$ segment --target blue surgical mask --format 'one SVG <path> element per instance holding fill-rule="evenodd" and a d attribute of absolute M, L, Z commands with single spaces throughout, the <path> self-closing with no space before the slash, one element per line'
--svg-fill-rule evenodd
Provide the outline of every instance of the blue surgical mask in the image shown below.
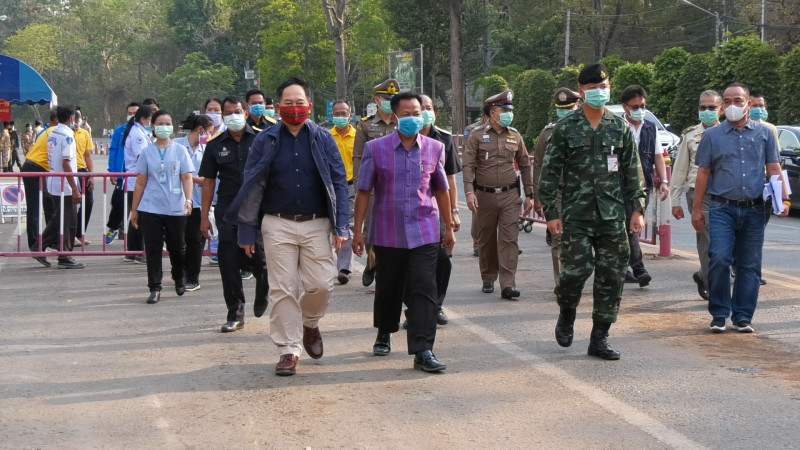
<path fill-rule="evenodd" d="M 584 91 L 585 95 L 585 100 L 587 104 L 591 107 L 595 109 L 599 109 L 605 106 L 605 105 L 610 99 L 610 90 L 607 88 L 598 88 Z"/>
<path fill-rule="evenodd" d="M 406 117 L 398 118 L 398 131 L 402 134 L 407 137 L 412 137 L 418 134 L 423 127 L 423 121 L 422 117 L 414 116 L 408 116 Z"/>
<path fill-rule="evenodd" d="M 426 128 L 434 124 L 436 119 L 435 114 L 433 111 L 426 110 L 422 112 L 423 124 L 423 128 Z"/>
<path fill-rule="evenodd" d="M 347 117 L 333 117 L 332 120 L 334 126 L 341 129 L 347 127 L 347 126 L 349 122 L 349 118 Z"/>
<path fill-rule="evenodd" d="M 768 116 L 768 113 L 765 107 L 756 107 L 755 108 L 751 108 L 750 113 L 750 115 L 751 119 L 756 120 L 767 120 Z"/>
<path fill-rule="evenodd" d="M 270 118 L 274 118 L 275 114 L 275 109 L 265 109 L 265 115 Z"/>
<path fill-rule="evenodd" d="M 557 116 L 559 120 L 569 116 L 573 113 L 573 109 L 556 109 Z"/>
<path fill-rule="evenodd" d="M 380 110 L 386 114 L 392 114 L 391 103 L 389 100 L 381 100 L 380 103 Z"/>
<path fill-rule="evenodd" d="M 513 112 L 505 112 L 499 114 L 499 118 L 498 123 L 501 127 L 506 127 L 510 126 L 513 120 Z"/>
<path fill-rule="evenodd" d="M 259 104 L 254 105 L 250 106 L 250 114 L 256 117 L 260 117 L 264 116 L 266 109 L 265 105 Z"/>
<path fill-rule="evenodd" d="M 718 118 L 718 111 L 699 111 L 699 118 L 705 126 L 712 126 L 717 122 Z"/>

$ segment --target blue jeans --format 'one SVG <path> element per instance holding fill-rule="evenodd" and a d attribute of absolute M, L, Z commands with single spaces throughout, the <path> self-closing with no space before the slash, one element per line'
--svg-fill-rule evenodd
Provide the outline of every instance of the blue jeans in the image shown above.
<path fill-rule="evenodd" d="M 734 324 L 740 321 L 751 321 L 756 308 L 760 286 L 765 217 L 763 204 L 748 208 L 726 205 L 715 200 L 711 204 L 709 212 L 710 245 L 709 250 L 709 299 L 708 310 L 714 318 L 726 318 L 730 316 Z M 730 283 L 730 266 L 735 258 L 736 264 L 736 274 L 732 294 Z"/>

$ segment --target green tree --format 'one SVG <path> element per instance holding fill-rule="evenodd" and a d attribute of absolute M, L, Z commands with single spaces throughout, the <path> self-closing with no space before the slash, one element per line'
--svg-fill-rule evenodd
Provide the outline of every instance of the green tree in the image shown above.
<path fill-rule="evenodd" d="M 42 74 L 52 71 L 60 67 L 63 60 L 61 54 L 67 44 L 64 40 L 64 32 L 61 28 L 47 24 L 35 24 L 21 30 L 7 40 L 5 53 L 26 63 Z"/>
<path fill-rule="evenodd" d="M 653 76 L 652 88 L 646 105 L 659 117 L 668 117 L 674 98 L 677 87 L 677 81 L 682 69 L 690 55 L 688 52 L 681 47 L 675 47 L 665 50 L 654 59 Z"/>
<path fill-rule="evenodd" d="M 164 85 L 165 89 L 162 96 L 161 105 L 167 105 L 175 120 L 178 121 L 193 111 L 202 109 L 202 105 L 205 99 L 213 97 L 221 98 L 232 92 L 236 76 L 232 69 L 219 63 L 213 64 L 209 58 L 201 52 L 195 52 L 186 56 L 184 63 L 164 78 Z"/>
<path fill-rule="evenodd" d="M 490 76 L 480 77 L 473 82 L 473 95 L 477 95 L 480 88 L 483 88 L 483 97 L 485 98 L 491 95 L 505 91 L 509 88 L 508 82 L 502 77 L 498 75 L 492 75 Z"/>
<path fill-rule="evenodd" d="M 773 121 L 780 116 L 780 104 L 778 100 L 781 88 L 781 78 L 779 72 L 781 60 L 771 45 L 748 48 L 743 54 L 736 71 L 736 77 L 739 82 L 745 84 L 750 90 L 761 92 L 766 98 L 767 106 Z"/>
<path fill-rule="evenodd" d="M 512 86 L 515 93 L 514 101 L 515 105 L 515 114 L 514 125 L 523 136 L 527 147 L 532 150 L 536 139 L 543 127 L 555 116 L 553 104 L 553 95 L 557 87 L 555 77 L 548 71 L 534 69 L 524 72 L 520 75 Z"/>
<path fill-rule="evenodd" d="M 556 82 L 558 87 L 566 87 L 571 89 L 577 92 L 579 87 L 578 78 L 583 66 L 582 65 L 578 66 L 570 66 L 561 68 L 556 78 Z"/>
<path fill-rule="evenodd" d="M 709 78 L 710 66 L 714 56 L 709 53 L 690 55 L 677 80 L 677 86 L 673 102 L 668 117 L 672 130 L 678 132 L 691 125 L 698 123 L 697 107 L 700 95 L 707 87 Z"/>
<path fill-rule="evenodd" d="M 620 96 L 623 90 L 628 86 L 633 85 L 637 85 L 642 86 L 649 94 L 653 78 L 653 71 L 651 65 L 647 65 L 640 63 L 629 63 L 617 68 L 614 75 L 611 79 L 612 90 L 611 95 L 611 103 L 620 103 Z"/>
<path fill-rule="evenodd" d="M 777 123 L 792 124 L 800 123 L 800 102 L 797 101 L 797 97 L 800 90 L 800 63 L 800 46 L 795 46 L 792 50 L 783 60 L 780 66 L 780 73 L 782 77 L 780 112 Z M 772 104 L 778 104 L 777 98 L 772 101 Z"/>
<path fill-rule="evenodd" d="M 614 79 L 616 75 L 616 71 L 618 68 L 628 64 L 619 54 L 613 54 L 615 55 L 610 55 L 598 61 L 599 63 L 604 65 L 609 72 L 608 76 L 613 79 Z"/>
<path fill-rule="evenodd" d="M 721 92 L 728 85 L 735 82 L 739 82 L 739 68 L 743 61 L 745 54 L 761 49 L 770 48 L 770 45 L 762 41 L 756 36 L 751 34 L 734 38 L 725 43 L 719 48 L 714 50 L 714 57 L 711 63 L 711 70 L 709 74 L 709 84 L 715 89 Z"/>

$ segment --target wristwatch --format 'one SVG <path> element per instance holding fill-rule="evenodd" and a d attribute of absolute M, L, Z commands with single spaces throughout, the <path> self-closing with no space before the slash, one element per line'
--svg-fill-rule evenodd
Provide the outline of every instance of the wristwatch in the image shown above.
<path fill-rule="evenodd" d="M 453 209 L 450 211 L 454 214 L 458 214 L 459 213 L 459 209 L 457 208 Z"/>
<path fill-rule="evenodd" d="M 669 181 L 667 180 L 663 180 L 662 179 L 661 184 L 669 185 Z"/>

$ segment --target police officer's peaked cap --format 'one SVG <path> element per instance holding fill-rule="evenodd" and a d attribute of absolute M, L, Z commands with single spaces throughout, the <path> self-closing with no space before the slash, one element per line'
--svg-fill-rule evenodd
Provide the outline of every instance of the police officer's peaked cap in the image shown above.
<path fill-rule="evenodd" d="M 576 92 L 570 89 L 565 87 L 560 87 L 555 93 L 555 104 L 556 108 L 570 108 L 574 106 L 576 102 L 580 99 L 580 95 Z"/>
<path fill-rule="evenodd" d="M 488 98 L 486 100 L 486 105 L 490 107 L 499 106 L 505 109 L 510 110 L 514 110 L 513 103 L 513 90 L 506 90 L 506 91 Z"/>
<path fill-rule="evenodd" d="M 400 92 L 399 87 L 399 82 L 395 79 L 391 78 L 377 85 L 373 88 L 375 93 L 383 96 L 391 98 L 392 97 Z"/>
<path fill-rule="evenodd" d="M 578 79 L 579 84 L 583 85 L 586 84 L 590 84 L 601 83 L 609 78 L 607 69 L 601 64 L 593 64 L 583 68 L 580 73 Z"/>

